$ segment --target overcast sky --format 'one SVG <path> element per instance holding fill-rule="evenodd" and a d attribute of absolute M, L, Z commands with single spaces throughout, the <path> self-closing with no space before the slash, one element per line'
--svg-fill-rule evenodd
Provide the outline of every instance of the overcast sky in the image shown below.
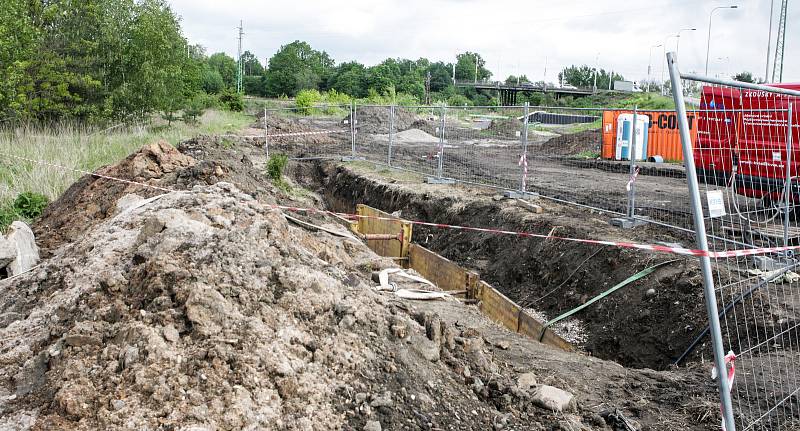
<path fill-rule="evenodd" d="M 731 75 L 744 69 L 759 77 L 764 77 L 769 23 L 770 0 L 657 0 L 637 2 L 602 0 L 299 0 L 288 1 L 262 0 L 170 0 L 190 41 L 205 46 L 209 53 L 223 51 L 235 57 L 237 27 L 241 18 L 244 28 L 243 49 L 250 50 L 264 62 L 284 44 L 298 39 L 306 41 L 316 49 L 326 51 L 338 62 L 355 60 L 368 65 L 376 64 L 388 57 L 453 61 L 456 54 L 467 50 L 480 52 L 496 79 L 523 73 L 533 80 L 541 80 L 546 75 L 548 81 L 556 81 L 558 70 L 572 64 L 594 64 L 599 59 L 600 67 L 617 71 L 630 80 L 646 79 L 650 46 L 666 43 L 667 50 L 675 50 L 677 38 L 666 38 L 685 27 L 698 30 L 681 32 L 679 62 L 682 71 L 704 72 L 709 12 L 716 6 L 739 5 L 737 10 L 719 10 L 714 13 L 709 64 L 709 75 Z M 783 82 L 800 82 L 800 4 L 789 4 Z M 662 48 L 652 48 L 653 78 L 661 78 Z M 775 0 L 776 6 L 773 34 L 776 30 L 779 0 Z M 773 36 L 770 60 L 770 76 L 775 43 Z"/>

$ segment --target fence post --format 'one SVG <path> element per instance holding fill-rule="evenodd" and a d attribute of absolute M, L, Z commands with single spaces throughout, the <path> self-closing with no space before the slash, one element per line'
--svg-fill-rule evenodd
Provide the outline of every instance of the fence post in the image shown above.
<path fill-rule="evenodd" d="M 785 196 L 784 223 L 783 239 L 785 248 L 789 246 L 789 208 L 791 196 L 791 170 L 793 139 L 792 133 L 793 121 L 792 115 L 793 117 L 792 103 L 789 102 L 787 112 L 787 128 L 786 149 L 787 153 L 786 158 L 786 174 L 784 194 Z M 787 251 L 787 258 L 791 252 Z"/>
<path fill-rule="evenodd" d="M 697 248 L 703 252 L 708 252 L 708 245 L 697 176 L 693 155 L 692 144 L 690 135 L 680 74 L 675 53 L 671 52 L 666 55 L 673 96 L 675 103 L 689 193 L 696 235 Z M 699 257 L 699 261 L 703 277 L 705 302 L 708 316 L 713 349 L 714 365 L 719 372 L 717 380 L 721 403 L 723 420 L 726 431 L 736 431 L 729 386 L 723 348 L 719 314 L 710 257 L 706 254 Z"/>
<path fill-rule="evenodd" d="M 264 153 L 267 157 L 267 160 L 269 160 L 269 136 L 267 133 L 267 109 L 265 106 L 264 111 Z"/>
<path fill-rule="evenodd" d="M 528 139 L 529 117 L 529 102 L 524 102 L 523 113 L 522 148 L 522 155 L 519 163 L 522 169 L 520 188 L 520 193 L 524 196 L 526 193 L 527 186 L 528 164 L 527 157 Z"/>
<path fill-rule="evenodd" d="M 445 138 L 446 115 L 447 109 L 447 105 L 444 105 L 440 112 L 440 129 L 439 150 L 438 155 L 437 178 L 440 179 L 443 177 L 443 158 Z"/>
<path fill-rule="evenodd" d="M 357 119 L 356 114 L 357 116 L 355 101 L 351 101 L 350 114 L 351 142 L 351 156 L 354 160 L 356 157 L 356 125 Z"/>
<path fill-rule="evenodd" d="M 632 133 L 629 148 L 629 181 L 628 200 L 627 217 L 632 220 L 635 216 L 635 183 L 636 161 L 637 131 L 638 123 L 637 125 L 638 117 L 638 106 L 634 104 L 633 115 L 633 122 Z"/>
<path fill-rule="evenodd" d="M 391 168 L 392 164 L 392 150 L 394 134 L 395 110 L 395 106 L 390 104 L 389 111 L 389 130 L 388 153 L 388 164 Z"/>

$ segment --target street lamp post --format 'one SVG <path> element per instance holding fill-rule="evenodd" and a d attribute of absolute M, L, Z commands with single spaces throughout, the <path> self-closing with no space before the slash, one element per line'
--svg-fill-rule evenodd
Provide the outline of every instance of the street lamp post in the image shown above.
<path fill-rule="evenodd" d="M 669 39 L 674 37 L 677 38 L 676 47 L 676 55 L 678 54 L 679 48 L 679 43 L 680 33 L 684 31 L 695 31 L 697 28 L 687 28 L 679 30 L 676 34 L 669 35 L 664 39 L 662 53 L 662 63 L 661 80 L 660 84 L 661 88 L 661 95 L 665 95 L 663 84 L 664 80 L 665 67 L 666 51 L 666 46 Z"/>
<path fill-rule="evenodd" d="M 650 90 L 651 76 L 652 53 L 653 48 L 662 47 L 663 45 L 664 44 L 660 44 L 656 45 L 650 46 L 649 57 L 647 75 L 647 90 L 648 94 Z"/>
<path fill-rule="evenodd" d="M 664 77 L 665 69 L 666 49 L 667 41 L 671 38 L 677 35 L 667 35 L 662 44 L 662 60 L 661 77 L 659 85 L 660 89 L 660 93 L 662 96 L 665 94 L 664 89 Z"/>
<path fill-rule="evenodd" d="M 676 36 L 676 56 L 679 55 L 679 49 L 680 37 L 680 33 L 684 31 L 696 31 L 696 28 L 688 28 L 679 30 Z"/>
<path fill-rule="evenodd" d="M 705 75 L 708 76 L 708 67 L 710 47 L 710 43 L 712 22 L 713 14 L 716 10 L 723 9 L 736 9 L 739 7 L 736 5 L 732 5 L 730 6 L 722 6 L 713 8 L 710 13 L 709 16 L 708 36 L 707 43 L 707 50 L 705 68 Z"/>
<path fill-rule="evenodd" d="M 599 52 L 596 57 L 596 66 L 594 71 L 593 84 L 593 93 L 597 93 L 597 75 L 599 67 Z"/>

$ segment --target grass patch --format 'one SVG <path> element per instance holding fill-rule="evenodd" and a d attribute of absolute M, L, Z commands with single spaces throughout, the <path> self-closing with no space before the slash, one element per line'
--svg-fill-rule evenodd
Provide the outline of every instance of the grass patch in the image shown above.
<path fill-rule="evenodd" d="M 588 150 L 584 150 L 584 151 L 578 153 L 573 156 L 573 157 L 577 158 L 588 159 L 595 159 L 600 157 L 600 153 L 595 151 Z"/>
<path fill-rule="evenodd" d="M 195 125 L 176 121 L 169 127 L 161 119 L 154 119 L 152 124 L 119 127 L 104 131 L 92 131 L 80 126 L 61 126 L 47 129 L 25 128 L 0 130 L 0 152 L 34 160 L 40 160 L 68 168 L 64 169 L 6 157 L 0 154 L 0 209 L 10 206 L 20 193 L 29 192 L 45 196 L 50 201 L 57 199 L 68 186 L 84 174 L 68 169 L 93 171 L 100 167 L 118 162 L 145 145 L 162 139 L 175 146 L 179 142 L 201 134 L 217 134 L 240 130 L 252 122 L 252 118 L 243 114 L 224 111 L 208 110 L 200 117 Z"/>

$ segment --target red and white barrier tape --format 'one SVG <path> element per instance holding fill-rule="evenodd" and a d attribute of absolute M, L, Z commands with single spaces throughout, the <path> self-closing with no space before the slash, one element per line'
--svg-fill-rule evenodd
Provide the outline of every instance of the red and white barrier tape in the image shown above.
<path fill-rule="evenodd" d="M 630 192 L 633 185 L 638 175 L 640 170 L 639 166 L 635 166 L 634 169 L 633 173 L 630 175 L 628 183 L 626 185 L 626 191 Z"/>
<path fill-rule="evenodd" d="M 350 133 L 350 130 L 324 130 L 320 131 L 300 132 L 279 133 L 266 135 L 268 138 L 279 137 L 294 137 L 301 136 L 320 135 L 340 133 Z M 218 136 L 227 137 L 252 138 L 264 138 L 265 135 L 246 135 L 227 134 Z"/>
<path fill-rule="evenodd" d="M 522 190 L 523 192 L 527 190 L 527 185 L 528 167 L 527 154 L 523 153 L 520 158 L 518 165 L 523 167 Z"/>
<path fill-rule="evenodd" d="M 268 135 L 266 137 L 286 137 L 303 136 L 318 135 L 340 133 L 349 133 L 349 131 L 341 130 L 326 130 L 322 131 L 304 132 L 283 133 Z"/>
<path fill-rule="evenodd" d="M 287 206 L 274 204 L 264 204 L 268 208 L 301 213 L 318 214 L 326 214 L 352 220 L 364 219 L 398 221 L 406 222 L 415 225 L 444 229 L 449 229 L 522 237 L 559 240 L 569 242 L 590 244 L 668 253 L 689 256 L 706 256 L 714 258 L 721 258 L 738 257 L 794 250 L 800 249 L 800 245 L 792 246 L 744 249 L 715 252 L 661 245 L 562 237 L 529 232 L 513 231 L 498 229 L 436 223 L 390 217 L 370 216 L 329 211 L 315 208 L 307 208 Z M 176 190 L 144 183 L 122 179 L 87 171 L 63 166 L 49 162 L 17 156 L 0 151 L 1 156 L 71 171 L 110 180 L 167 192 L 189 192 L 184 190 Z"/>
<path fill-rule="evenodd" d="M 735 378 L 735 364 L 736 356 L 733 351 L 729 351 L 727 355 L 724 358 L 724 362 L 727 369 L 728 392 L 730 393 L 732 389 Z M 712 369 L 712 380 L 718 378 L 718 372 L 715 366 Z M 726 431 L 725 421 L 723 416 L 722 423 L 722 431 Z M 720 409 L 722 413 L 723 408 L 721 404 Z"/>

